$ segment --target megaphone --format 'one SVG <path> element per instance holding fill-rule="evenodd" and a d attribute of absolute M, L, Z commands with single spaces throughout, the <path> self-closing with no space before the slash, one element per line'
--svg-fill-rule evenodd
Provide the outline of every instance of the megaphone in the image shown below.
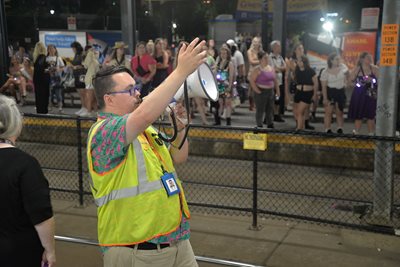
<path fill-rule="evenodd" d="M 198 68 L 198 69 L 188 76 L 186 80 L 188 93 L 189 98 L 195 97 L 199 97 L 208 99 L 215 102 L 218 101 L 219 96 L 216 79 L 209 65 L 203 62 Z M 184 84 L 182 84 L 175 95 L 173 100 L 177 101 L 184 97 Z"/>

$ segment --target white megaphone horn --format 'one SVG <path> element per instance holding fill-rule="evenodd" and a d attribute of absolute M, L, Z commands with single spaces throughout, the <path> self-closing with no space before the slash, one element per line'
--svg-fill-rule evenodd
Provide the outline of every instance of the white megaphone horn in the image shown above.
<path fill-rule="evenodd" d="M 216 79 L 209 65 L 203 62 L 198 68 L 198 69 L 188 76 L 186 80 L 187 84 L 188 96 L 190 98 L 195 97 L 199 97 L 208 99 L 212 101 L 218 101 L 219 96 Z M 182 84 L 175 95 L 174 98 L 175 101 L 178 101 L 184 97 L 184 84 Z"/>

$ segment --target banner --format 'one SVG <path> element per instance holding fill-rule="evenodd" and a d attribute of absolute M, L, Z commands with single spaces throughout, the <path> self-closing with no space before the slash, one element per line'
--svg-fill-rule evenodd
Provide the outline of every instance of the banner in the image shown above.
<path fill-rule="evenodd" d="M 369 53 L 372 55 L 373 61 L 375 60 L 376 42 L 376 32 L 350 32 L 348 33 L 344 33 L 344 38 L 342 44 L 342 57 L 349 68 L 353 68 L 356 65 L 359 54 L 364 51 Z"/>
<path fill-rule="evenodd" d="M 86 45 L 86 34 L 85 32 L 51 31 L 39 31 L 39 41 L 43 42 L 46 47 L 51 44 L 56 46 L 59 55 L 63 57 L 73 58 L 74 56 L 73 51 L 71 47 L 71 43 L 75 41 L 79 42 L 83 47 Z"/>
<path fill-rule="evenodd" d="M 288 0 L 287 5 L 287 19 L 298 19 L 302 17 L 306 17 L 314 14 L 318 15 L 322 15 L 322 11 L 327 9 L 327 0 Z M 261 14 L 263 6 L 263 3 L 265 3 L 267 12 L 269 17 L 272 17 L 273 11 L 273 4 L 274 0 L 268 0 L 264 1 L 260 0 L 238 0 L 236 16 L 237 19 L 254 20 L 261 19 Z"/>

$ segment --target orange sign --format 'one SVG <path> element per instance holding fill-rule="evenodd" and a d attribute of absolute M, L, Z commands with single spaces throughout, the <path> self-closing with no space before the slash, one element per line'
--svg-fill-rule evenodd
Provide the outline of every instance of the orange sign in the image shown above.
<path fill-rule="evenodd" d="M 382 28 L 382 45 L 397 45 L 398 43 L 398 37 L 399 29 L 398 24 L 384 24 Z"/>
<path fill-rule="evenodd" d="M 380 65 L 383 66 L 396 66 L 397 58 L 397 46 L 382 46 L 381 49 L 381 54 Z"/>

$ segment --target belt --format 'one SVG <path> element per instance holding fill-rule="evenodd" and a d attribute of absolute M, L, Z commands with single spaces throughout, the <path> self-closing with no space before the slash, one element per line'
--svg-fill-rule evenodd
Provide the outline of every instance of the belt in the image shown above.
<path fill-rule="evenodd" d="M 136 245 L 137 247 L 137 249 L 140 250 L 154 250 L 158 249 L 156 244 L 148 242 L 145 242 L 134 245 L 128 245 L 124 247 L 133 248 L 131 249 L 135 248 Z M 168 247 L 170 247 L 170 244 L 159 244 L 161 250 L 162 249 Z"/>

